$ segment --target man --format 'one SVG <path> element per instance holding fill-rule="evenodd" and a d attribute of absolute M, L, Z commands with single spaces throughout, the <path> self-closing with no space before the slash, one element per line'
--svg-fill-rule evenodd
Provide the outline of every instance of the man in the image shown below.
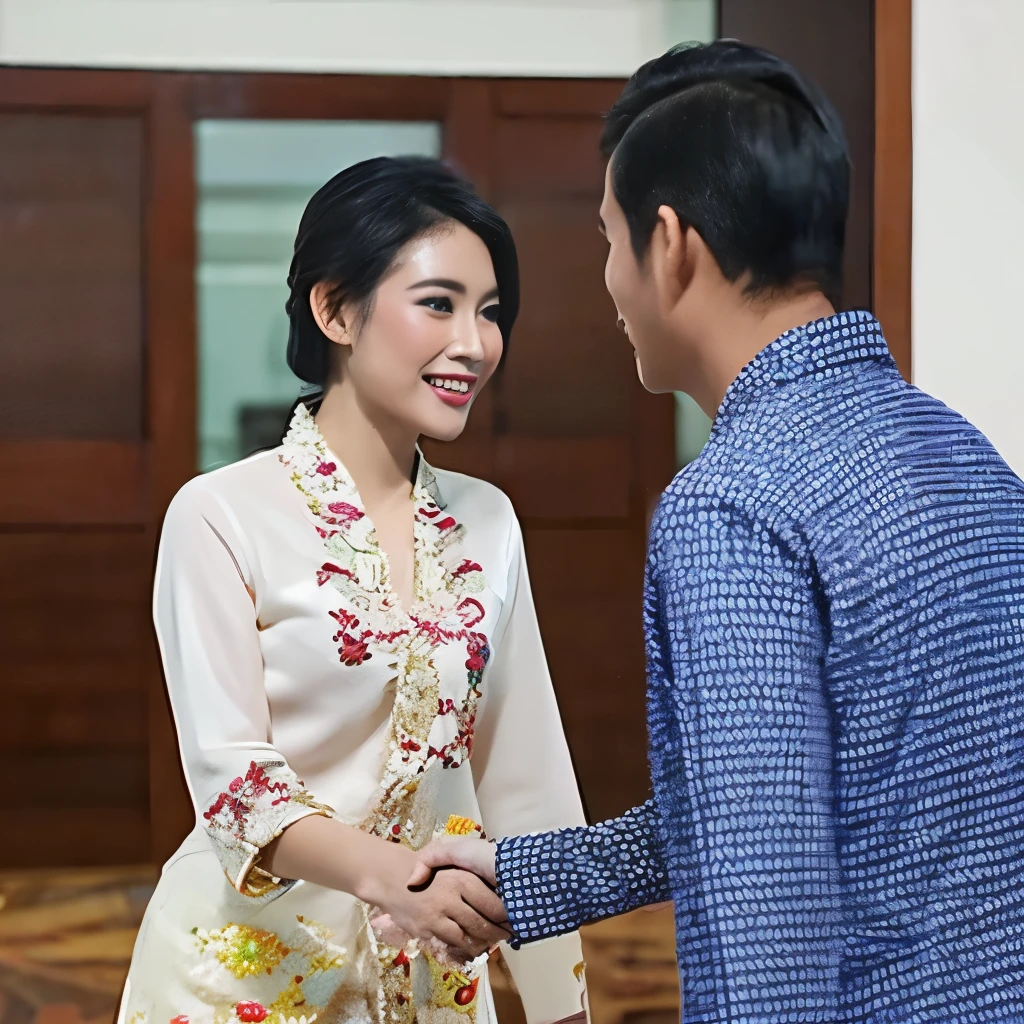
<path fill-rule="evenodd" d="M 423 870 L 456 863 L 495 882 L 518 942 L 530 942 L 647 904 L 674 899 L 686 1021 L 712 1024 L 1024 1022 L 1024 487 L 976 428 L 902 380 L 871 315 L 836 312 L 848 201 L 848 153 L 839 120 L 828 101 L 779 58 L 731 41 L 673 50 L 636 72 L 608 117 L 603 144 L 610 157 L 601 219 L 610 246 L 605 278 L 650 391 L 686 390 L 715 421 L 707 447 L 667 488 L 652 524 L 645 595 L 652 800 L 612 822 L 489 844 L 470 839 L 437 844 L 422 854 Z"/>

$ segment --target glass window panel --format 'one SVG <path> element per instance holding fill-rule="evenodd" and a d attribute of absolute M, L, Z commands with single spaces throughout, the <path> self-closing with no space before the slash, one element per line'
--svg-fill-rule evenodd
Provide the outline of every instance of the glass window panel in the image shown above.
<path fill-rule="evenodd" d="M 286 279 L 299 218 L 311 194 L 342 168 L 374 156 L 421 155 L 438 157 L 441 150 L 441 127 L 436 123 L 206 120 L 196 125 L 199 387 L 199 468 L 205 472 L 277 443 L 288 407 L 299 393 L 300 383 L 286 366 L 287 319 L 283 310 L 287 295 Z"/>

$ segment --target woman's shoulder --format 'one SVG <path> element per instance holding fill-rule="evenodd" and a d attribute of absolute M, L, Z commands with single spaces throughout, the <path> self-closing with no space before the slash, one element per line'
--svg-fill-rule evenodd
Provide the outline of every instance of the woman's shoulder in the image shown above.
<path fill-rule="evenodd" d="M 183 485 L 172 499 L 167 512 L 167 521 L 205 519 L 216 517 L 228 509 L 243 516 L 247 508 L 261 507 L 280 486 L 278 450 L 268 450 L 251 456 L 243 460 L 199 474 Z"/>
<path fill-rule="evenodd" d="M 516 518 L 513 506 L 505 492 L 489 481 L 463 473 L 431 466 L 431 470 L 436 479 L 440 495 L 445 504 L 459 519 L 484 517 L 510 523 Z"/>

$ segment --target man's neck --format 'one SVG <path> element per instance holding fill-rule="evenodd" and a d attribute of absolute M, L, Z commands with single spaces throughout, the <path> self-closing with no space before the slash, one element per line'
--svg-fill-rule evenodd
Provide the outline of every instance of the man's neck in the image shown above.
<path fill-rule="evenodd" d="M 689 392 L 708 417 L 714 418 L 729 387 L 746 365 L 765 348 L 786 332 L 815 320 L 834 315 L 834 307 L 819 291 L 765 304 L 745 304 L 734 309 L 731 316 L 717 317 L 702 346 L 703 350 L 695 367 Z"/>

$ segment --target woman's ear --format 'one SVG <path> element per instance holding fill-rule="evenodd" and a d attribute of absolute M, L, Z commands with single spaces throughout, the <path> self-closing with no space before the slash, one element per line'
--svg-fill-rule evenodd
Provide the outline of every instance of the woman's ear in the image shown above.
<path fill-rule="evenodd" d="M 310 306 L 313 318 L 324 335 L 332 342 L 342 345 L 352 345 L 352 335 L 341 308 L 332 317 L 331 310 L 331 293 L 333 286 L 328 282 L 317 282 L 310 291 Z"/>

